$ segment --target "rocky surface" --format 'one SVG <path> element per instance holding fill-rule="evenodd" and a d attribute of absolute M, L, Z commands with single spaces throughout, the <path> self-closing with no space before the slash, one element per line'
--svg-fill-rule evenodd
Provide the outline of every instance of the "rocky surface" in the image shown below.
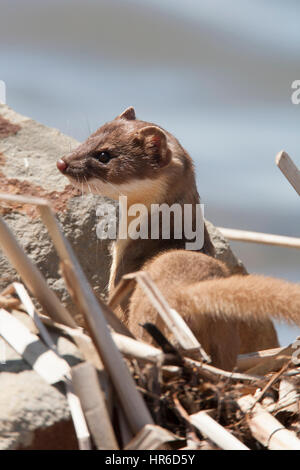
<path fill-rule="evenodd" d="M 234 254 L 231 249 L 228 241 L 224 237 L 220 231 L 210 222 L 206 220 L 205 223 L 210 236 L 212 242 L 215 248 L 216 258 L 225 263 L 230 269 L 233 274 L 246 274 L 246 270 L 241 260 L 237 259 L 237 258 Z"/>
<path fill-rule="evenodd" d="M 44 380 L 7 344 L 1 344 L 1 357 L 0 370 L 0 450 L 28 448 L 37 449 L 77 449 L 77 442 L 66 398 L 62 386 L 51 386 Z M 58 338 L 52 334 L 57 346 L 59 354 L 72 366 L 81 360 L 80 354 L 76 347 L 68 340 L 62 337 Z"/>

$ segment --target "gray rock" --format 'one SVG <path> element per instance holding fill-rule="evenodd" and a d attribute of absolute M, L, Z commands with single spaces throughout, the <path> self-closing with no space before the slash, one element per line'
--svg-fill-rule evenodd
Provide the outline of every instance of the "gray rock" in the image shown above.
<path fill-rule="evenodd" d="M 217 228 L 209 221 L 205 220 L 206 226 L 210 236 L 212 242 L 215 248 L 215 257 L 226 264 L 232 273 L 233 274 L 246 274 L 246 270 L 242 262 L 238 259 L 236 257 L 232 251 L 228 242 Z"/>
<path fill-rule="evenodd" d="M 4 364 L 0 364 L 0 450 L 27 448 L 44 448 L 49 449 L 76 448 L 77 444 L 68 406 L 62 387 L 51 386 L 42 379 L 9 345 L 5 344 Z M 54 340 L 57 344 L 58 352 L 72 367 L 83 359 L 74 344 L 65 338 L 54 335 Z"/>

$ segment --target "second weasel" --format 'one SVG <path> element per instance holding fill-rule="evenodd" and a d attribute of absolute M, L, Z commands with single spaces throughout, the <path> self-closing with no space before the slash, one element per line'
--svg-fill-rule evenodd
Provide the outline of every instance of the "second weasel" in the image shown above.
<path fill-rule="evenodd" d="M 257 275 L 232 275 L 224 264 L 213 258 L 213 246 L 205 229 L 203 250 L 197 252 L 185 250 L 186 238 L 176 239 L 172 233 L 170 239 L 133 239 L 115 240 L 109 286 L 110 297 L 123 274 L 143 269 L 149 273 L 171 306 L 182 315 L 216 366 L 231 370 L 234 366 L 238 353 L 244 353 L 278 346 L 277 336 L 270 318 L 276 318 L 300 324 L 300 285 Z M 129 207 L 137 203 L 142 203 L 149 208 L 151 204 L 191 204 L 194 208 L 200 201 L 196 186 L 193 162 L 176 138 L 157 125 L 136 119 L 134 108 L 128 108 L 114 120 L 103 125 L 75 150 L 57 162 L 58 169 L 71 180 L 74 185 L 115 200 L 121 195 L 127 196 Z M 164 327 L 157 313 L 140 288 L 136 287 L 118 313 L 134 335 L 147 340 L 145 331 L 138 324 L 148 321 L 156 324 L 166 334 Z"/>

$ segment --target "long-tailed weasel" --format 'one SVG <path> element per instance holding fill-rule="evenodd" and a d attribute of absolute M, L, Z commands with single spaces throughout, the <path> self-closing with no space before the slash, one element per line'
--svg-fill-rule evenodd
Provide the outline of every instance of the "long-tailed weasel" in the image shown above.
<path fill-rule="evenodd" d="M 171 306 L 180 312 L 212 359 L 214 364 L 227 369 L 233 369 L 238 354 L 278 346 L 277 336 L 270 317 L 291 321 L 300 325 L 300 285 L 256 275 L 232 275 L 224 264 L 213 258 L 213 248 L 206 229 L 204 233 L 204 245 L 201 251 L 189 251 L 185 249 L 187 239 L 176 239 L 170 231 L 170 239 L 129 239 L 117 239 L 114 246 L 109 288 L 110 296 L 124 274 L 143 269 L 148 271 Z M 128 196 L 128 207 L 141 202 L 148 208 L 153 204 L 191 204 L 194 208 L 200 201 L 196 186 L 193 161 L 174 136 L 157 125 L 136 119 L 134 108 L 128 108 L 114 120 L 102 126 L 74 151 L 57 162 L 58 169 L 79 187 L 116 200 L 122 195 Z M 166 333 L 157 313 L 138 286 L 122 307 L 121 318 L 138 338 L 145 335 L 139 324 L 148 321 L 155 323 Z M 195 226 L 195 210 L 192 214 L 192 225 Z"/>

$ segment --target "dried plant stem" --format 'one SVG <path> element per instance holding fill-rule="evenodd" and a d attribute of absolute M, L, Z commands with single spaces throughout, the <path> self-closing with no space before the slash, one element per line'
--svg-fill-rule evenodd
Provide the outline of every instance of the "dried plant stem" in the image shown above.
<path fill-rule="evenodd" d="M 299 195 L 300 195 L 300 172 L 299 170 L 293 161 L 285 151 L 282 151 L 277 154 L 276 159 L 276 163 L 279 168 L 290 183 Z"/>
<path fill-rule="evenodd" d="M 284 236 L 255 232 L 235 229 L 220 227 L 217 229 L 227 238 L 231 240 L 252 243 L 281 246 L 284 247 L 300 249 L 300 238 Z"/>
<path fill-rule="evenodd" d="M 251 395 L 246 395 L 237 400 L 239 405 L 243 412 L 247 414 L 247 421 L 253 435 L 261 444 L 271 450 L 300 450 L 300 441 L 293 432 L 288 430 L 275 418 L 258 403 L 255 404 L 255 398 Z"/>

